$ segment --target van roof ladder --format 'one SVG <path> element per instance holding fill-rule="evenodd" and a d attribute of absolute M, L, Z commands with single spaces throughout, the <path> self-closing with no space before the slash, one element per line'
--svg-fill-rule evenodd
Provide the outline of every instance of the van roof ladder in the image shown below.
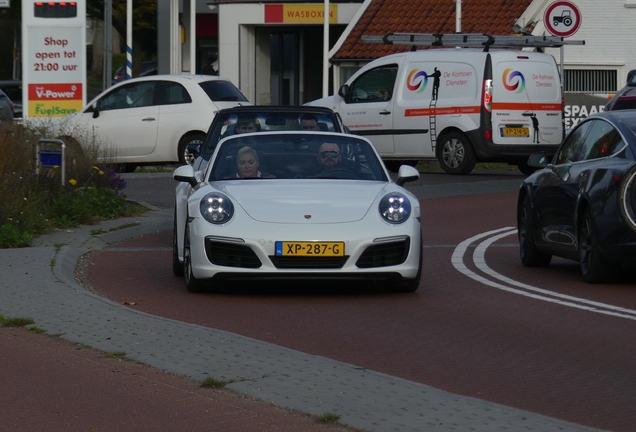
<path fill-rule="evenodd" d="M 399 45 L 428 46 L 467 47 L 484 47 L 484 51 L 488 51 L 490 47 L 509 48 L 558 48 L 564 45 L 585 45 L 585 40 L 571 40 L 557 36 L 510 35 L 471 34 L 467 33 L 439 34 L 405 33 L 391 33 L 383 36 L 363 35 L 362 38 L 363 43 L 375 43 Z"/>

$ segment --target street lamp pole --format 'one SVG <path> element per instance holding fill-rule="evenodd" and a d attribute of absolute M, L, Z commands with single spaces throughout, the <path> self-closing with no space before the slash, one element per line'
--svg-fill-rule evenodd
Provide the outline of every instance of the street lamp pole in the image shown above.
<path fill-rule="evenodd" d="M 323 47 L 323 75 L 322 94 L 323 98 L 328 96 L 329 72 L 329 57 L 328 59 L 329 45 L 329 0 L 324 0 L 324 24 Z"/>

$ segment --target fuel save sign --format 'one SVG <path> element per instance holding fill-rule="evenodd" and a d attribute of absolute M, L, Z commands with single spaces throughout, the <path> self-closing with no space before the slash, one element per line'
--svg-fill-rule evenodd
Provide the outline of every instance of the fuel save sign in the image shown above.
<path fill-rule="evenodd" d="M 85 3 L 73 2 L 50 2 L 44 3 L 31 0 L 23 0 L 23 103 L 27 102 L 23 113 L 28 117 L 55 117 L 67 115 L 82 109 L 85 103 L 86 67 Z"/>

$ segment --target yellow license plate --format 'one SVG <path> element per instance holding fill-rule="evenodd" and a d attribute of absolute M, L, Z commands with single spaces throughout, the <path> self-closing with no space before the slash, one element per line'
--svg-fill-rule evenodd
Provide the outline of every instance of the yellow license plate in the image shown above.
<path fill-rule="evenodd" d="M 505 137 L 529 137 L 529 129 L 527 128 L 514 128 L 505 127 L 503 128 L 502 129 L 504 138 Z"/>
<path fill-rule="evenodd" d="M 280 242 L 280 241 L 275 244 L 276 247 L 275 256 L 291 256 L 314 257 L 323 257 L 344 256 L 344 242 Z"/>

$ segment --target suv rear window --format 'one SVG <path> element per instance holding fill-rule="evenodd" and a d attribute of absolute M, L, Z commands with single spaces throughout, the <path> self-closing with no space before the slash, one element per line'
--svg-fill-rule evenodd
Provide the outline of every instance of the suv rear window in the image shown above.
<path fill-rule="evenodd" d="M 619 97 L 617 101 L 612 105 L 611 109 L 612 111 L 617 110 L 636 109 L 636 98 L 628 98 L 622 99 Z"/>
<path fill-rule="evenodd" d="M 211 100 L 215 102 L 229 101 L 235 101 L 248 102 L 244 95 L 229 81 L 217 80 L 211 80 L 209 81 L 201 82 L 199 84 Z"/>

